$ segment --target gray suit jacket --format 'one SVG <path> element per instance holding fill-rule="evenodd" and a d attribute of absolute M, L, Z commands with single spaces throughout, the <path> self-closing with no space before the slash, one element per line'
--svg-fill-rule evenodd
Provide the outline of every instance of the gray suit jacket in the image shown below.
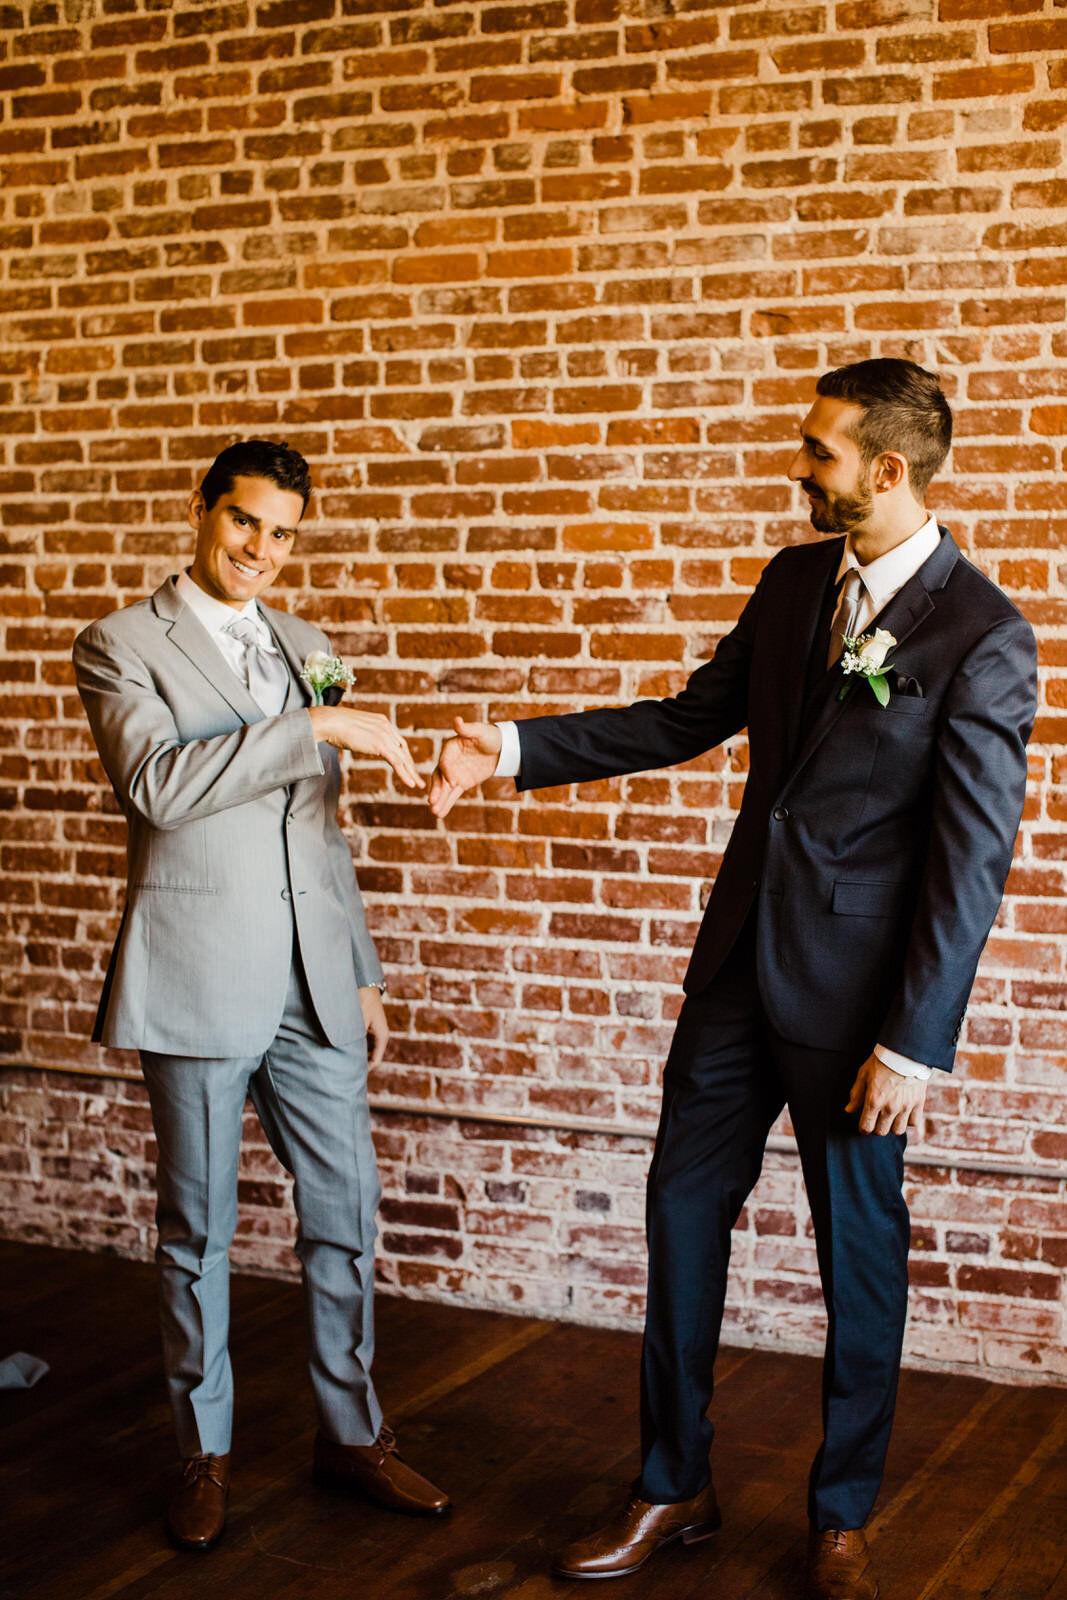
<path fill-rule="evenodd" d="M 266 718 L 168 579 L 151 597 L 96 621 L 79 635 L 73 648 L 76 679 L 98 750 L 128 825 L 128 879 L 126 904 L 93 1035 L 108 1045 L 199 1057 L 260 1055 L 273 1040 L 283 1011 L 293 955 L 294 925 L 316 1012 L 329 1041 L 337 1046 L 360 1038 L 365 1031 L 357 988 L 380 979 L 381 969 L 366 923 L 349 850 L 335 817 L 342 782 L 336 751 L 316 742 L 304 707 Z M 294 675 L 311 650 L 329 649 L 323 633 L 298 617 L 260 607 Z"/>

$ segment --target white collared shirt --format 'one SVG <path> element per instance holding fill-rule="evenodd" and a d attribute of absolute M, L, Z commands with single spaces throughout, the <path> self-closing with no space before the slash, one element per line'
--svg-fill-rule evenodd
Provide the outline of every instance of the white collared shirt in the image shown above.
<path fill-rule="evenodd" d="M 244 645 L 225 629 L 239 617 L 248 620 L 255 629 L 259 647 L 269 653 L 279 654 L 273 635 L 263 618 L 255 599 L 251 599 L 239 610 L 209 595 L 194 582 L 186 571 L 177 576 L 175 587 L 178 596 L 190 609 L 204 628 L 226 663 L 241 681 L 245 682 Z M 289 687 L 284 683 L 279 686 L 278 704 L 261 707 L 267 715 L 277 715 L 283 710 Z"/>
<path fill-rule="evenodd" d="M 862 633 L 906 583 L 915 575 L 940 543 L 940 535 L 936 518 L 930 516 L 916 532 L 900 544 L 864 566 L 859 563 L 852 549 L 851 536 L 847 539 L 836 576 L 838 583 L 850 569 L 858 571 L 862 582 L 859 605 L 853 626 L 855 635 Z"/>
<path fill-rule="evenodd" d="M 884 555 L 862 566 L 855 557 L 850 538 L 846 542 L 837 574 L 838 582 L 850 568 L 858 571 L 862 581 L 860 600 L 853 626 L 856 634 L 862 633 L 907 582 L 915 575 L 940 543 L 940 534 L 936 518 L 931 514 L 916 532 Z M 517 776 L 521 768 L 521 746 L 515 721 L 497 723 L 502 739 L 495 776 Z M 929 1079 L 932 1069 L 877 1043 L 873 1052 L 878 1060 L 902 1076 Z"/>

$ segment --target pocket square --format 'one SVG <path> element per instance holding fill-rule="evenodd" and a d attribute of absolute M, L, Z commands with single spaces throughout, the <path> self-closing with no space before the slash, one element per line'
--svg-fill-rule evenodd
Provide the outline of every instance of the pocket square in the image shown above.
<path fill-rule="evenodd" d="M 913 698 L 924 698 L 924 690 L 918 680 L 913 677 L 896 674 L 893 686 L 893 691 L 898 694 Z"/>

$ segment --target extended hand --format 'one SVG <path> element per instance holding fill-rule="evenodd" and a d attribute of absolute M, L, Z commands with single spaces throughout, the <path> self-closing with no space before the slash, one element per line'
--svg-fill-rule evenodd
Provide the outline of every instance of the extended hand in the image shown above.
<path fill-rule="evenodd" d="M 859 1127 L 862 1132 L 884 1135 L 890 1132 L 904 1134 L 910 1126 L 920 1138 L 923 1132 L 923 1108 L 927 1081 L 899 1074 L 871 1055 L 859 1070 L 845 1108 L 848 1113 L 860 1112 Z"/>
<path fill-rule="evenodd" d="M 500 730 L 493 724 L 468 723 L 458 716 L 454 721 L 457 737 L 449 738 L 443 745 L 438 765 L 432 777 L 429 796 L 430 809 L 438 817 L 445 817 L 462 794 L 494 775 L 502 742 Z"/>
<path fill-rule="evenodd" d="M 367 1033 L 368 1053 L 368 1065 L 373 1068 L 380 1064 L 384 1056 L 389 1033 L 381 992 L 376 985 L 360 987 L 358 992 Z"/>
<path fill-rule="evenodd" d="M 424 781 L 416 770 L 406 742 L 386 715 L 364 712 L 345 706 L 316 706 L 309 709 L 316 740 L 358 753 L 377 756 L 387 761 L 404 784 L 412 789 L 425 787 Z"/>

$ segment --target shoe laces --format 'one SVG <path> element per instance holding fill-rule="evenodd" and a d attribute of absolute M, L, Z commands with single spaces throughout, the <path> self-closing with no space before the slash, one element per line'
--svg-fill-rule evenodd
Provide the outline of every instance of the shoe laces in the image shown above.
<path fill-rule="evenodd" d="M 225 1487 L 221 1468 L 216 1457 L 210 1454 L 204 1454 L 187 1459 L 184 1466 L 183 1480 L 186 1485 L 191 1485 L 201 1478 L 209 1479 L 221 1489 Z"/>
<path fill-rule="evenodd" d="M 838 1529 L 830 1529 L 824 1534 L 824 1538 L 828 1541 L 832 1540 L 834 1553 L 843 1553 L 847 1552 L 848 1539 L 846 1530 Z"/>
<path fill-rule="evenodd" d="M 394 1431 L 387 1425 L 383 1423 L 375 1443 L 378 1448 L 382 1461 L 389 1455 L 399 1455 L 398 1439 Z"/>

